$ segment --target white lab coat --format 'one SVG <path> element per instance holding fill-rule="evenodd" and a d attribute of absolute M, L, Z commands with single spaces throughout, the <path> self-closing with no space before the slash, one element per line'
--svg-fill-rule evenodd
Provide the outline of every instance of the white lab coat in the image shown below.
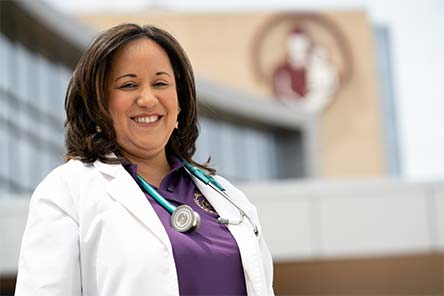
<path fill-rule="evenodd" d="M 37 295 L 64 296 L 79 295 L 96 296 L 129 295 L 133 296 L 160 295 L 179 295 L 178 282 L 171 244 L 162 223 L 136 183 L 121 165 L 110 165 L 97 161 L 89 166 L 79 161 L 71 160 L 52 171 L 36 189 L 31 199 L 29 214 L 22 242 L 15 296 L 32 296 Z M 239 225 L 228 226 L 238 245 L 243 265 L 248 295 L 273 295 L 272 282 L 272 260 L 264 240 L 255 208 L 240 191 L 223 178 L 216 176 L 216 180 L 222 184 L 234 202 L 248 214 L 259 227 L 259 237 L 255 236 L 251 224 L 246 220 Z M 240 219 L 238 210 L 216 192 L 193 177 L 194 181 L 202 193 L 222 217 L 236 220 Z"/>

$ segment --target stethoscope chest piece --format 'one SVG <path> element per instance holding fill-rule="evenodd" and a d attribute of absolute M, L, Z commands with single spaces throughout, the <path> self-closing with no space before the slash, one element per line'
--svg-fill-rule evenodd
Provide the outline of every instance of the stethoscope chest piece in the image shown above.
<path fill-rule="evenodd" d="M 176 230 L 180 232 L 189 232 L 198 229 L 200 225 L 201 220 L 199 215 L 197 212 L 193 211 L 191 207 L 187 205 L 179 205 L 174 211 L 171 216 L 170 220 L 172 227 Z"/>

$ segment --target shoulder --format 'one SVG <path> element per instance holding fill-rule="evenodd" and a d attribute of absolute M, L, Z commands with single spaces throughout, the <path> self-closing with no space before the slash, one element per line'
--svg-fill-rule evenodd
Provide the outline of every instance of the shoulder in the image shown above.
<path fill-rule="evenodd" d="M 31 197 L 29 212 L 30 217 L 40 217 L 43 212 L 46 216 L 54 215 L 54 212 L 62 212 L 69 216 L 76 221 L 78 221 L 77 208 L 77 201 L 73 193 L 75 186 L 75 176 L 83 175 L 85 171 L 85 167 L 83 163 L 79 161 L 69 161 L 52 170 L 40 183 L 36 188 Z"/>
<path fill-rule="evenodd" d="M 35 190 L 37 191 L 44 187 L 48 186 L 68 184 L 76 180 L 81 176 L 86 177 L 88 173 L 92 172 L 93 165 L 85 164 L 78 160 L 71 160 L 53 169 L 42 181 Z"/>
<path fill-rule="evenodd" d="M 98 174 L 97 171 L 92 164 L 86 164 L 78 160 L 71 160 L 52 170 L 40 183 L 36 188 L 33 194 L 33 199 L 40 199 L 42 198 L 56 200 L 54 201 L 61 200 L 65 197 L 73 196 L 80 190 L 87 187 L 87 183 L 97 178 Z"/>
<path fill-rule="evenodd" d="M 82 201 L 87 199 L 96 194 L 101 194 L 105 189 L 106 180 L 104 176 L 98 168 L 96 164 L 87 164 L 77 160 L 71 160 L 52 170 L 41 182 L 36 188 L 32 196 L 30 206 L 33 208 L 41 207 L 47 205 L 51 205 L 56 208 L 62 209 L 66 213 L 77 220 L 77 212 L 83 203 Z M 101 163 L 105 167 L 110 166 L 108 165 Z"/>

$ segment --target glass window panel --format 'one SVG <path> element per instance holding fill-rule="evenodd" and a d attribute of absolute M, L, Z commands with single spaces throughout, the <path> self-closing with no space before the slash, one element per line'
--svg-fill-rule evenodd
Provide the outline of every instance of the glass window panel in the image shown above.
<path fill-rule="evenodd" d="M 62 80 L 59 76 L 60 74 L 60 69 L 59 65 L 52 63 L 48 61 L 48 74 L 45 83 L 46 93 L 48 97 L 48 107 L 53 115 L 63 121 L 64 117 L 64 109 L 61 113 L 61 105 L 64 104 L 60 102 L 64 99 L 60 99 L 61 93 L 61 88 L 60 84 Z"/>
<path fill-rule="evenodd" d="M 8 89 L 9 85 L 8 66 L 9 65 L 8 60 L 11 50 L 10 48 L 11 46 L 9 41 L 4 35 L 0 34 L 0 84 L 0 88 L 5 90 Z"/>
<path fill-rule="evenodd" d="M 21 175 L 24 170 L 25 166 L 22 155 L 23 151 L 23 139 L 20 133 L 15 133 L 11 130 L 8 131 L 9 141 L 8 140 L 9 148 L 9 157 L 7 161 L 9 168 L 9 177 L 20 182 L 19 179 Z"/>
<path fill-rule="evenodd" d="M 50 114 L 60 121 L 56 124 L 45 122 L 42 132 L 45 136 L 46 139 L 54 141 L 63 146 L 64 132 L 63 123 L 65 118 L 64 103 L 64 97 L 60 98 L 60 90 L 56 92 L 56 89 L 66 88 L 64 82 L 66 79 L 66 71 L 63 72 L 64 78 L 58 78 L 58 72 L 60 69 L 54 64 L 40 56 L 38 59 L 39 61 L 39 72 L 42 78 L 40 87 L 41 105 L 46 114 Z M 58 84 L 64 84 L 61 86 Z"/>
<path fill-rule="evenodd" d="M 374 39 L 378 76 L 378 83 L 380 100 L 381 112 L 383 116 L 382 121 L 384 128 L 381 130 L 383 131 L 385 155 L 386 161 L 386 169 L 389 175 L 400 176 L 400 160 L 397 127 L 397 121 L 395 100 L 395 96 L 393 86 L 392 59 L 390 36 L 388 29 L 385 27 L 376 27 L 374 30 Z"/>
<path fill-rule="evenodd" d="M 219 127 L 216 122 L 212 120 L 208 120 L 207 123 L 209 150 L 209 153 L 212 159 L 211 163 L 213 167 L 217 170 L 221 170 L 222 167 L 221 164 L 223 162 L 223 158 L 222 151 L 223 148 L 221 144 L 219 135 L 220 131 L 219 132 Z"/>
<path fill-rule="evenodd" d="M 262 180 L 267 178 L 268 176 L 268 170 L 270 165 L 268 161 L 267 154 L 268 150 L 267 139 L 266 134 L 263 132 L 259 132 L 257 147 L 260 160 L 259 179 Z"/>
<path fill-rule="evenodd" d="M 199 136 L 196 143 L 196 152 L 194 156 L 195 161 L 202 163 L 206 162 L 209 156 L 210 156 L 209 147 L 209 134 L 208 136 L 209 130 L 208 125 L 208 121 L 205 117 L 200 117 L 199 120 Z"/>
<path fill-rule="evenodd" d="M 57 83 L 55 86 L 55 91 L 54 95 L 53 100 L 54 111 L 60 116 L 63 121 L 66 117 L 65 114 L 64 101 L 67 88 L 71 74 L 71 71 L 61 64 L 57 64 L 56 68 L 57 78 Z"/>
<path fill-rule="evenodd" d="M 4 143 L 0 146 L 1 160 L 2 164 L 0 167 L 0 177 L 1 175 L 4 179 L 5 178 L 10 175 L 9 168 L 9 166 L 7 162 L 9 158 L 9 145 L 6 143 L 9 143 L 9 136 L 8 131 L 5 125 L 1 124 L 0 125 L 0 143 Z"/>
<path fill-rule="evenodd" d="M 39 94 L 39 90 L 41 83 L 41 78 L 38 71 L 39 65 L 38 60 L 38 56 L 32 52 L 26 50 L 27 67 L 25 75 L 27 76 L 27 81 L 26 79 L 27 84 L 26 89 L 27 87 L 26 100 L 32 105 L 36 107 L 37 109 L 42 110 L 41 101 Z"/>
<path fill-rule="evenodd" d="M 11 91 L 12 86 L 13 87 L 11 74 L 12 74 L 14 62 L 13 59 L 13 53 L 14 51 L 12 42 L 7 38 L 3 35 L 0 34 L 1 38 L 1 49 L 0 53 L 1 57 L 1 63 L 0 61 L 1 67 L 0 78 L 0 86 L 4 87 L 7 91 Z"/>
<path fill-rule="evenodd" d="M 245 175 L 245 167 L 246 165 L 245 160 L 245 156 L 248 152 L 246 145 L 245 137 L 246 129 L 239 125 L 233 125 L 233 135 L 234 151 L 235 151 L 233 160 L 234 164 L 234 176 L 237 181 L 244 181 L 249 179 Z"/>
<path fill-rule="evenodd" d="M 52 87 L 49 78 L 50 66 L 48 62 L 43 56 L 39 55 L 36 57 L 37 61 L 38 69 L 37 69 L 39 77 L 40 77 L 38 90 L 39 104 L 43 112 L 47 114 L 53 114 L 54 112 L 50 105 L 50 95 L 49 88 Z M 44 139 L 58 138 L 62 135 L 58 134 L 55 134 L 55 127 L 51 126 L 48 126 L 48 123 L 42 120 L 40 123 L 41 129 L 41 134 Z"/>
<path fill-rule="evenodd" d="M 246 145 L 248 152 L 245 156 L 246 163 L 245 168 L 246 175 L 248 176 L 249 180 L 259 180 L 260 160 L 260 155 L 258 154 L 257 143 L 258 136 L 258 132 L 251 128 L 249 128 L 246 134 Z"/>
<path fill-rule="evenodd" d="M 29 66 L 29 54 L 26 48 L 19 43 L 15 43 L 14 47 L 15 61 L 16 72 L 13 78 L 15 83 L 14 83 L 16 87 L 13 88 L 13 91 L 18 98 L 26 102 L 30 102 L 29 95 L 31 92 L 29 88 L 30 83 L 29 78 L 28 72 Z"/>
<path fill-rule="evenodd" d="M 18 162 L 20 166 L 19 171 L 20 176 L 16 176 L 16 180 L 20 180 L 20 183 L 26 188 L 30 190 L 34 189 L 37 184 L 38 180 L 41 170 L 41 160 L 40 155 L 41 149 L 31 142 L 30 138 L 20 137 L 19 141 L 20 149 L 20 154 Z"/>
<path fill-rule="evenodd" d="M 275 163 L 274 144 L 272 136 L 270 133 L 266 133 L 268 134 L 265 134 L 266 148 L 266 153 L 264 157 L 267 161 L 268 166 L 266 175 L 266 179 L 274 179 L 275 177 L 276 166 Z"/>
<path fill-rule="evenodd" d="M 0 118 L 2 121 L 2 122 L 6 120 L 8 118 L 11 111 L 8 104 L 6 103 L 8 99 L 7 95 L 5 92 L 1 91 L 3 89 L 0 89 L 0 102 L 1 106 L 0 111 Z"/>
<path fill-rule="evenodd" d="M 299 173 L 295 174 L 295 171 L 299 172 L 302 159 L 302 152 L 301 147 L 302 143 L 296 134 L 290 135 L 279 134 L 271 131 L 263 130 L 242 125 L 230 123 L 224 121 L 202 117 L 200 121 L 201 128 L 200 133 L 200 137 L 197 143 L 197 152 L 195 158 L 198 161 L 206 161 L 208 154 L 212 156 L 212 165 L 217 169 L 219 174 L 223 175 L 234 182 L 245 181 L 255 181 L 269 179 L 297 177 L 303 177 L 303 173 Z"/>
<path fill-rule="evenodd" d="M 235 152 L 234 150 L 235 144 L 233 141 L 234 137 L 232 132 L 233 130 L 230 124 L 220 122 L 220 132 L 219 134 L 220 138 L 219 140 L 221 148 L 221 160 L 220 164 L 221 170 L 227 178 L 234 179 L 235 171 L 235 167 L 234 163 L 235 159 Z"/>

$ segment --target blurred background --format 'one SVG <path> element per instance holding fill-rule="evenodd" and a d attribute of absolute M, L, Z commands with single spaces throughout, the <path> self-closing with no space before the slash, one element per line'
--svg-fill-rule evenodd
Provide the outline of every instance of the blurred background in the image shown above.
<path fill-rule="evenodd" d="M 200 135 L 195 160 L 204 162 L 210 155 L 218 172 L 240 186 L 259 210 L 263 231 L 274 259 L 275 271 L 274 282 L 277 295 L 444 295 L 444 287 L 444 99 L 442 89 L 444 73 L 444 2 L 439 0 L 414 1 L 410 0 L 287 1 L 281 0 L 232 1 L 126 0 L 52 0 L 16 1 L 2 0 L 0 7 L 0 295 L 13 295 L 21 239 L 26 221 L 28 203 L 33 190 L 49 171 L 64 162 L 64 96 L 73 68 L 84 50 L 99 31 L 124 22 L 157 25 L 173 34 L 187 52 L 195 70 L 200 112 Z"/>

